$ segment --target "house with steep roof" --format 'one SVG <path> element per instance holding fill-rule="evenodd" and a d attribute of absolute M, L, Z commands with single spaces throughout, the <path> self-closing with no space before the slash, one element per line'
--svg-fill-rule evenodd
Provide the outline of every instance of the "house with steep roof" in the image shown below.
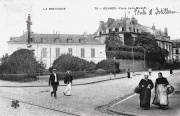
<path fill-rule="evenodd" d="M 133 17 L 131 19 L 126 17 L 124 18 L 121 17 L 121 19 L 116 19 L 108 18 L 107 22 L 101 21 L 99 23 L 99 27 L 96 33 L 97 37 L 96 38 L 103 43 L 110 32 L 113 32 L 119 35 L 119 39 L 122 41 L 123 45 L 127 45 L 130 43 L 134 44 L 133 43 L 133 41 L 136 39 L 137 35 L 141 33 L 142 32 L 149 32 L 154 35 L 157 43 L 160 47 L 166 49 L 169 53 L 168 58 L 167 56 L 166 60 L 172 61 L 173 57 L 172 52 L 172 46 L 173 44 L 171 40 L 170 41 L 170 36 L 168 36 L 168 29 L 166 28 L 165 27 L 164 32 L 161 30 L 155 28 L 154 23 L 152 27 L 150 27 L 139 24 L 137 19 Z M 128 40 L 129 35 L 132 37 L 131 41 Z"/>
<path fill-rule="evenodd" d="M 30 49 L 34 51 L 35 56 L 38 61 L 42 61 L 46 68 L 47 68 L 51 67 L 54 60 L 58 58 L 61 54 L 70 54 L 77 57 L 90 61 L 97 63 L 104 59 L 106 59 L 105 46 L 105 44 L 100 42 L 98 39 L 96 39 L 94 35 L 88 35 L 84 34 L 80 35 L 72 34 L 38 34 L 31 32 L 31 47 Z M 7 42 L 8 44 L 8 54 L 10 55 L 15 51 L 21 49 L 28 49 L 27 45 L 28 46 L 29 46 L 27 41 L 28 37 L 28 33 L 27 32 L 22 35 L 23 36 L 17 37 L 13 37 Z"/>

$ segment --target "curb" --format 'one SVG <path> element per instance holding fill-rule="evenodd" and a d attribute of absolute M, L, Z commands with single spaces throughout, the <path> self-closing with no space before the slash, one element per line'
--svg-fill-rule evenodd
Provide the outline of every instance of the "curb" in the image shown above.
<path fill-rule="evenodd" d="M 117 111 L 112 108 L 109 108 L 110 111 L 114 113 L 122 115 L 135 116 L 148 116 L 146 115 L 138 114 L 127 112 L 121 112 Z"/>
<path fill-rule="evenodd" d="M 93 84 L 94 84 L 107 81 L 120 79 L 127 78 L 127 76 L 123 77 L 120 77 L 112 79 L 111 78 L 109 79 L 97 81 L 90 82 L 86 83 L 72 84 L 72 86 L 84 85 Z M 47 85 L 42 85 L 40 86 L 0 86 L 1 87 L 50 87 Z M 135 74 L 132 76 L 140 75 L 142 74 Z M 65 85 L 58 85 L 61 86 L 67 86 Z"/>

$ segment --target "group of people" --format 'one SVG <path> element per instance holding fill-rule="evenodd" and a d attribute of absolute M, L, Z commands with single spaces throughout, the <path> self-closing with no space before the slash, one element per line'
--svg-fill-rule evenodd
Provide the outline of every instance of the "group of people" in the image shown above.
<path fill-rule="evenodd" d="M 152 104 L 159 106 L 159 108 L 165 109 L 166 105 L 167 107 L 169 103 L 168 98 L 168 93 L 166 91 L 168 86 L 170 86 L 168 80 L 164 77 L 163 76 L 161 72 L 159 72 L 158 75 L 158 77 L 155 82 L 155 97 L 154 98 Z M 152 79 L 151 81 L 148 77 L 148 75 L 144 75 L 145 78 L 140 80 L 138 87 L 139 85 L 140 93 L 140 107 L 146 110 L 148 110 L 150 107 L 151 93 L 151 89 L 153 89 L 154 87 L 154 83 L 153 85 Z"/>
<path fill-rule="evenodd" d="M 51 95 L 52 97 L 54 93 L 54 98 L 57 98 L 57 94 L 56 93 L 59 83 L 59 79 L 60 79 L 56 73 L 56 71 L 58 70 L 54 69 L 53 68 L 52 73 L 50 76 L 49 81 L 49 86 L 52 86 L 53 90 L 51 93 Z M 72 76 L 70 73 L 70 70 L 68 70 L 64 79 L 64 83 L 66 84 L 66 88 L 63 92 L 64 95 L 67 96 L 71 96 L 71 89 L 73 77 Z"/>

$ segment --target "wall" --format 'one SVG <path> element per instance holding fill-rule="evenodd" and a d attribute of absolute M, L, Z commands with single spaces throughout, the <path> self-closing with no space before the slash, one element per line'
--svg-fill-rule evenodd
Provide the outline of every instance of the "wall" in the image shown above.
<path fill-rule="evenodd" d="M 137 71 L 144 71 L 144 61 L 142 60 L 134 60 L 134 69 L 133 68 L 133 60 L 119 59 L 117 59 L 117 62 L 119 62 L 119 68 L 121 69 L 125 69 L 126 72 L 128 68 L 129 70 L 130 68 L 130 72 L 131 70 L 133 73 L 133 69 L 135 73 Z M 147 71 L 147 66 L 145 63 L 146 67 L 145 65 Z"/>
<path fill-rule="evenodd" d="M 159 70 L 160 64 L 158 62 L 150 61 L 147 62 L 146 60 L 145 65 L 144 67 L 144 60 L 134 60 L 134 72 L 139 71 L 144 71 L 144 68 L 146 72 L 150 67 L 152 70 Z M 125 69 L 126 72 L 128 68 L 129 69 L 130 69 L 131 72 L 133 72 L 133 61 L 131 60 L 122 59 L 118 59 L 115 61 L 119 62 L 119 68 L 121 69 Z"/>

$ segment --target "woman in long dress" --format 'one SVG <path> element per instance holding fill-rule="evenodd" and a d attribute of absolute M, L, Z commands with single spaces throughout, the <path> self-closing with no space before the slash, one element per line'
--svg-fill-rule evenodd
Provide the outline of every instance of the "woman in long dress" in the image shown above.
<path fill-rule="evenodd" d="M 140 95 L 140 107 L 145 108 L 143 109 L 148 110 L 150 106 L 151 94 L 151 88 L 152 90 L 154 86 L 152 81 L 149 79 L 148 80 L 148 75 L 144 75 L 145 78 L 143 79 L 141 79 L 140 83 L 139 81 Z"/>
<path fill-rule="evenodd" d="M 66 88 L 63 93 L 65 94 L 63 95 L 70 96 L 71 96 L 71 89 L 73 77 L 70 75 L 70 71 L 67 71 L 67 74 L 65 78 L 64 83 L 67 84 Z"/>
<path fill-rule="evenodd" d="M 158 78 L 156 79 L 155 86 L 155 96 L 153 101 L 153 105 L 154 104 L 158 106 L 163 109 L 166 107 L 164 106 L 168 106 L 169 102 L 168 99 L 168 95 L 166 91 L 167 91 L 167 87 L 169 84 L 168 80 L 162 76 L 162 75 L 161 71 L 159 74 L 158 72 Z"/>

